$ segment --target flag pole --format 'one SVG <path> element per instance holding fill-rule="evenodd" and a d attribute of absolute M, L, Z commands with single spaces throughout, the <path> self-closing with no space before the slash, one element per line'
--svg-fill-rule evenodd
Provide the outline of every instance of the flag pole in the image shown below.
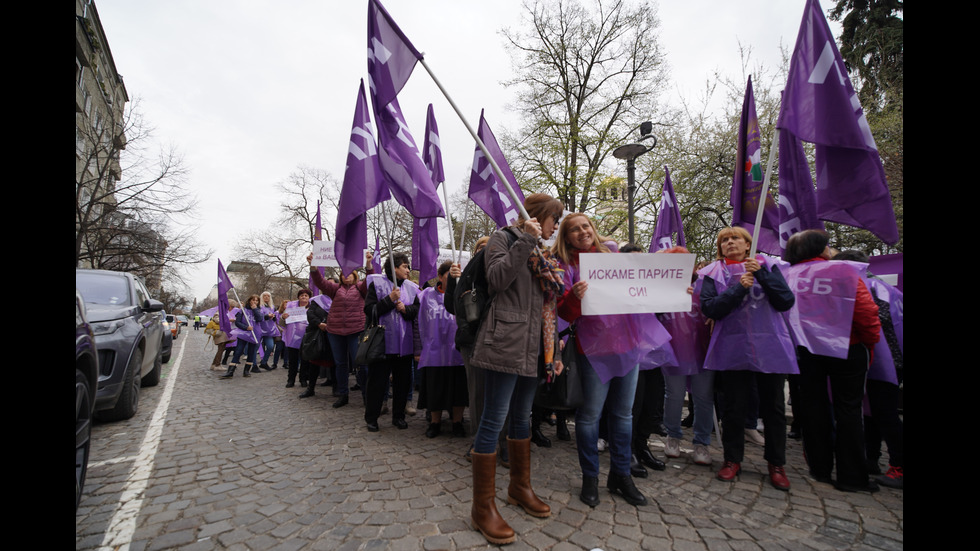
<path fill-rule="evenodd" d="M 491 165 L 499 181 L 503 183 L 515 204 L 517 205 L 522 216 L 527 220 L 531 218 L 528 214 L 519 198 L 500 168 L 487 149 L 484 143 L 479 137 L 441 83 L 436 77 L 424 59 L 424 53 L 418 59 L 429 75 L 450 104 L 466 128 L 476 141 L 479 147 Z"/>
<path fill-rule="evenodd" d="M 773 138 L 770 144 L 770 150 L 763 186 L 759 198 L 759 203 L 755 223 L 753 228 L 752 243 L 749 258 L 755 258 L 757 250 L 758 238 L 762 222 L 764 210 L 768 196 L 768 191 L 775 157 L 776 147 L 779 132 L 779 128 L 774 128 Z"/>
<path fill-rule="evenodd" d="M 244 312 L 247 308 L 247 304 L 243 309 L 242 302 L 237 294 L 237 291 L 233 285 L 232 290 L 235 296 L 236 301 L 238 301 L 240 310 L 243 312 L 243 318 L 244 316 Z M 257 337 L 255 335 L 254 330 L 250 330 L 252 337 L 258 341 Z"/>
<path fill-rule="evenodd" d="M 450 214 L 449 213 L 449 204 L 448 193 L 447 189 L 448 185 L 445 181 L 442 185 L 443 189 L 443 193 L 445 200 L 446 218 L 450 232 L 452 257 L 456 257 L 455 237 L 453 231 L 453 227 Z"/>
<path fill-rule="evenodd" d="M 461 229 L 461 237 L 460 244 L 459 257 L 457 263 L 461 263 L 461 259 L 464 245 L 465 241 L 465 235 L 469 212 L 470 210 L 470 202 L 468 201 L 465 208 L 464 212 L 464 216 L 463 223 Z"/>
<path fill-rule="evenodd" d="M 397 279 L 391 246 L 393 238 L 393 231 L 389 230 L 388 223 L 387 210 L 385 205 L 388 201 L 381 202 L 382 214 L 384 222 L 387 239 L 386 247 L 388 251 L 388 260 L 391 266 L 391 275 L 393 286 L 398 289 Z"/>

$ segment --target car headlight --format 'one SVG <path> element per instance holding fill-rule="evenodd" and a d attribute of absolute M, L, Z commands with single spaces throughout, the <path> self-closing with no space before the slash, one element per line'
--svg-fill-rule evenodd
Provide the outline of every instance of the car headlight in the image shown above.
<path fill-rule="evenodd" d="M 92 324 L 93 331 L 96 336 L 110 334 L 114 332 L 123 326 L 125 322 L 121 320 L 115 320 L 103 322 L 97 322 Z"/>

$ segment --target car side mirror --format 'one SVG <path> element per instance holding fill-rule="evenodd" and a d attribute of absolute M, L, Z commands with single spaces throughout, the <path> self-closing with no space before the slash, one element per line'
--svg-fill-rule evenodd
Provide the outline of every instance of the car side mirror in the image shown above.
<path fill-rule="evenodd" d="M 162 311 L 164 307 L 163 303 L 157 300 L 153 299 L 148 299 L 144 301 L 142 308 L 143 311 L 153 312 Z"/>

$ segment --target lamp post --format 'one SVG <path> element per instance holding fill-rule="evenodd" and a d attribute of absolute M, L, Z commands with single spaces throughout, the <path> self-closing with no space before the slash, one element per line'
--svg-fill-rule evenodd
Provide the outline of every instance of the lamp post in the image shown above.
<path fill-rule="evenodd" d="M 636 186 L 635 183 L 635 159 L 651 150 L 656 146 L 657 140 L 652 134 L 652 121 L 645 121 L 639 125 L 641 136 L 640 141 L 652 139 L 653 143 L 648 146 L 641 143 L 632 143 L 623 145 L 616 148 L 613 152 L 614 157 L 627 161 L 628 191 L 628 224 L 629 240 L 630 244 L 634 244 L 634 236 L 635 226 L 634 199 Z"/>

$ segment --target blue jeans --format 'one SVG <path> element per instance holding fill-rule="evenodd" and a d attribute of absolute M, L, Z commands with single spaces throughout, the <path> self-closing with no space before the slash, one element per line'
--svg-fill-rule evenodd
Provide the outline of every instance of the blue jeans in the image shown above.
<path fill-rule="evenodd" d="M 526 377 L 489 370 L 485 370 L 485 384 L 484 407 L 474 444 L 474 452 L 487 454 L 495 453 L 499 436 L 509 411 L 511 414 L 508 436 L 514 440 L 522 440 L 530 438 L 530 415 L 537 384 L 537 377 Z"/>
<path fill-rule="evenodd" d="M 693 428 L 694 435 L 693 443 L 709 446 L 714 417 L 713 410 L 714 405 L 713 394 L 714 371 L 704 371 L 700 374 L 688 376 L 684 375 L 665 376 L 665 399 L 664 422 L 669 437 L 683 439 L 683 430 L 681 426 L 681 417 L 688 379 L 690 376 L 691 390 L 693 402 L 694 421 Z"/>
<path fill-rule="evenodd" d="M 582 380 L 585 402 L 576 412 L 575 421 L 575 430 L 579 461 L 583 476 L 598 477 L 599 467 L 597 443 L 599 436 L 599 421 L 605 404 L 607 408 L 611 473 L 623 476 L 630 476 L 631 439 L 632 433 L 632 410 L 639 369 L 635 367 L 623 377 L 616 377 L 603 384 L 586 357 L 580 354 L 576 354 Z"/>
<path fill-rule="evenodd" d="M 360 333 L 356 333 L 351 335 L 337 335 L 328 332 L 327 336 L 332 350 L 335 363 L 335 377 L 337 382 L 336 391 L 341 396 L 347 396 L 349 393 L 349 371 L 351 367 L 356 366 L 356 357 Z"/>
<path fill-rule="evenodd" d="M 231 363 L 237 365 L 243 353 L 246 355 L 246 364 L 254 365 L 255 363 L 257 348 L 258 347 L 257 343 L 252 343 L 248 342 L 243 339 L 238 339 Z"/>
<path fill-rule="evenodd" d="M 262 356 L 261 365 L 268 367 L 270 356 L 273 352 L 275 347 L 275 341 L 274 337 L 270 335 L 261 337 L 262 341 Z"/>

